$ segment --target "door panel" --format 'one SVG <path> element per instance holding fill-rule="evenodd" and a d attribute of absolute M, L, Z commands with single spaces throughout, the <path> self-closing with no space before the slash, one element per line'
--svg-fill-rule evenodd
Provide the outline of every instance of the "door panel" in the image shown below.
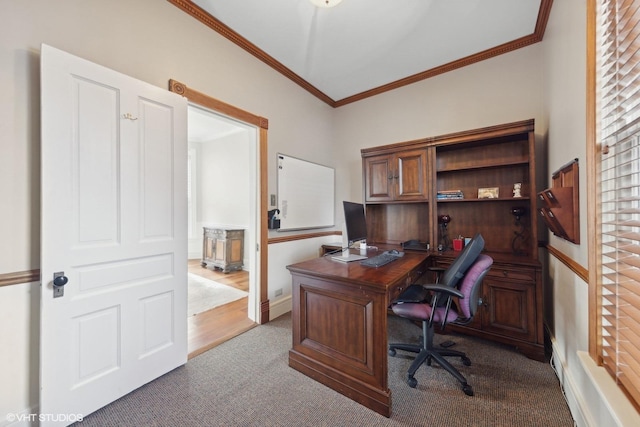
<path fill-rule="evenodd" d="M 142 184 L 142 197 L 143 223 L 141 228 L 143 240 L 172 239 L 173 235 L 172 225 L 173 221 L 173 184 L 175 172 L 173 165 L 173 135 L 171 127 L 173 122 L 172 109 L 167 106 L 141 99 L 139 109 L 141 113 L 140 154 L 142 166 L 140 177 Z"/>
<path fill-rule="evenodd" d="M 119 92 L 116 88 L 105 86 L 95 81 L 91 81 L 75 76 L 70 76 L 73 92 L 71 93 L 72 111 L 77 112 L 77 122 L 71 130 L 71 174 L 73 178 L 72 200 L 74 204 L 72 213 L 77 216 L 77 245 L 84 248 L 96 245 L 117 244 L 119 224 L 117 201 L 119 197 L 118 177 L 116 168 L 119 145 L 117 112 L 119 100 Z"/>
<path fill-rule="evenodd" d="M 185 98 L 44 45 L 41 60 L 42 132 L 41 339 L 40 414 L 88 414 L 182 364 L 187 361 L 186 266 L 186 116 L 187 104 Z M 68 278 L 62 296 L 54 297 L 53 274 L 62 273 Z M 57 424 L 45 419 L 40 425 Z"/>

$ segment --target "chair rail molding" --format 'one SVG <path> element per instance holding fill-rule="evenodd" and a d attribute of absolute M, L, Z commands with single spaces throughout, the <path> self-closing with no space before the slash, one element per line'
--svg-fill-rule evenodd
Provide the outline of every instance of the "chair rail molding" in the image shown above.
<path fill-rule="evenodd" d="M 0 287 L 27 283 L 40 281 L 40 269 L 31 270 L 19 272 L 15 272 L 0 274 Z"/>
<path fill-rule="evenodd" d="M 549 253 L 568 267 L 572 271 L 582 279 L 586 283 L 588 283 L 588 270 L 576 262 L 558 249 L 549 244 L 545 246 Z"/>

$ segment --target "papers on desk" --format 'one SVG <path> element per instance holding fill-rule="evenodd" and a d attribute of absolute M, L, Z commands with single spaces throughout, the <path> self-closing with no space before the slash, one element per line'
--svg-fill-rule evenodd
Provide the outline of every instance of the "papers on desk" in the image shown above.
<path fill-rule="evenodd" d="M 347 256 L 341 255 L 337 255 L 330 257 L 334 260 L 347 263 L 349 262 L 363 260 L 368 258 L 365 256 L 354 254 L 349 253 Z"/>

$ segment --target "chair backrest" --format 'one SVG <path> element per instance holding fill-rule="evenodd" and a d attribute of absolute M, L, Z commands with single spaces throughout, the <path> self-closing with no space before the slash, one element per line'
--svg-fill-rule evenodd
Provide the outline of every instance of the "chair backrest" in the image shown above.
<path fill-rule="evenodd" d="M 458 299 L 458 315 L 463 318 L 470 319 L 474 316 L 478 306 L 480 288 L 480 284 L 493 263 L 493 259 L 489 256 L 485 254 L 480 254 L 477 259 L 467 271 L 460 285 L 459 290 L 465 297 Z"/>
<path fill-rule="evenodd" d="M 478 257 L 484 248 L 485 243 L 482 236 L 479 232 L 470 241 L 443 274 L 441 279 L 441 283 L 447 286 L 456 287 L 460 279 L 464 276 L 466 272 Z"/>

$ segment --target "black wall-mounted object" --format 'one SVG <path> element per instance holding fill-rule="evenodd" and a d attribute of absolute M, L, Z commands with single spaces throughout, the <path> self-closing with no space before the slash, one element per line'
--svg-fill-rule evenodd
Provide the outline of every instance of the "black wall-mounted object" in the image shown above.
<path fill-rule="evenodd" d="M 268 212 L 268 228 L 271 229 L 279 229 L 280 227 L 280 219 L 276 219 L 276 215 L 280 213 L 280 209 L 274 209 L 269 211 Z"/>

